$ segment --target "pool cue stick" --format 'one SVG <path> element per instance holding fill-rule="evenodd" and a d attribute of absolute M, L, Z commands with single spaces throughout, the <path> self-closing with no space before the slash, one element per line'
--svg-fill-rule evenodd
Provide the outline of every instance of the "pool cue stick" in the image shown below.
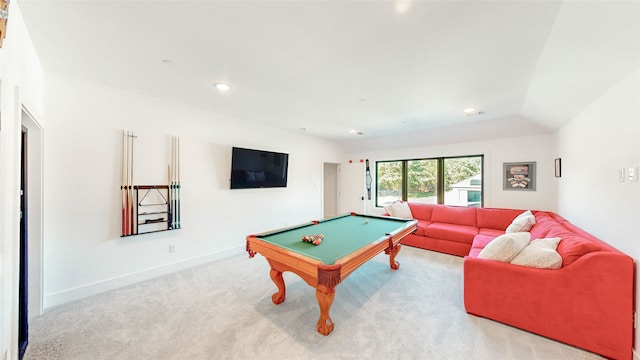
<path fill-rule="evenodd" d="M 130 194 L 128 186 L 129 184 L 129 132 L 127 131 L 124 138 L 125 142 L 125 153 L 126 155 L 124 160 L 123 165 L 125 169 L 125 174 L 124 189 L 126 198 L 125 215 L 125 228 L 124 235 L 126 236 L 130 235 L 130 217 L 129 213 L 130 209 Z"/>
<path fill-rule="evenodd" d="M 168 226 L 169 229 L 173 229 L 173 210 L 171 205 L 172 201 L 171 186 L 170 187 L 171 181 L 171 168 L 170 161 L 167 168 L 167 177 L 168 183 L 167 181 L 168 186 L 167 190 L 168 190 L 167 194 L 168 198 L 167 202 L 168 208 L 168 216 L 167 220 Z"/>
<path fill-rule="evenodd" d="M 121 192 L 122 208 L 121 231 L 121 235 L 124 236 L 126 232 L 126 213 L 127 199 L 125 185 L 125 149 L 126 145 L 125 140 L 125 130 L 122 130 L 122 134 L 121 139 L 122 139 L 121 154 Z"/>
<path fill-rule="evenodd" d="M 132 179 L 133 175 L 132 172 L 133 168 L 132 163 L 132 151 L 133 153 L 132 144 L 132 132 L 127 131 L 127 190 L 128 202 L 127 215 L 128 219 L 127 221 L 128 225 L 127 232 L 128 235 L 133 235 L 133 212 L 134 200 L 132 188 Z"/>
<path fill-rule="evenodd" d="M 127 185 L 129 201 L 128 216 L 129 216 L 128 223 L 129 224 L 128 233 L 130 235 L 134 235 L 132 230 L 133 226 L 133 207 L 134 201 L 132 189 L 132 153 L 131 132 L 127 132 L 128 151 L 128 155 L 127 153 L 128 158 L 127 162 L 128 166 L 128 170 Z"/>
<path fill-rule="evenodd" d="M 174 179 L 175 165 L 175 136 L 173 136 L 171 145 L 170 176 L 170 184 L 171 200 L 170 204 L 172 216 L 171 214 L 171 220 L 172 228 L 176 229 L 176 220 L 175 197 L 175 183 Z"/>
<path fill-rule="evenodd" d="M 172 154 L 173 166 L 173 170 L 172 179 L 173 183 L 174 195 L 174 220 L 175 228 L 177 229 L 179 228 L 178 215 L 179 210 L 178 209 L 178 201 L 179 197 L 177 179 L 177 157 L 178 145 L 177 138 L 175 135 L 173 138 L 173 143 L 174 145 Z"/>
<path fill-rule="evenodd" d="M 176 213 L 177 212 L 176 205 L 176 200 L 175 177 L 175 153 L 176 149 L 175 136 L 172 137 L 171 161 L 171 186 L 172 200 L 171 204 L 172 210 L 172 225 L 174 229 L 177 228 Z"/>
<path fill-rule="evenodd" d="M 177 191 L 176 198 L 176 219 L 177 227 L 181 229 L 180 216 L 180 138 L 176 137 L 177 148 L 176 155 L 177 170 L 176 175 L 176 193 Z"/>
<path fill-rule="evenodd" d="M 137 221 L 135 217 L 135 213 L 137 206 L 137 199 L 134 195 L 133 184 L 134 156 L 134 135 L 131 131 L 131 139 L 130 137 L 131 145 L 131 179 L 130 184 L 131 200 L 132 198 L 130 214 L 131 218 L 131 234 L 137 234 L 136 227 L 137 229 Z"/>

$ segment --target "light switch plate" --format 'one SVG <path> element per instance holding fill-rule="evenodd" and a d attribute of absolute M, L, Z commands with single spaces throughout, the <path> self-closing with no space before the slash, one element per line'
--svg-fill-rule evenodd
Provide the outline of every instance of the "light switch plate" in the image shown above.
<path fill-rule="evenodd" d="M 619 182 L 624 182 L 625 180 L 625 168 L 619 168 Z"/>
<path fill-rule="evenodd" d="M 629 180 L 632 181 L 637 182 L 638 180 L 638 172 L 639 168 L 637 166 L 635 167 L 630 167 L 628 170 Z"/>

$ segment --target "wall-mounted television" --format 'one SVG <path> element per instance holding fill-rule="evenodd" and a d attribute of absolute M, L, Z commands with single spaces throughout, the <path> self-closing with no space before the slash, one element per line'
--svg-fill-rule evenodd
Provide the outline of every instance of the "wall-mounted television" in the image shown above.
<path fill-rule="evenodd" d="M 232 152 L 230 187 L 232 189 L 263 188 L 286 187 L 287 183 L 288 161 L 288 154 L 275 152 L 233 147 Z"/>

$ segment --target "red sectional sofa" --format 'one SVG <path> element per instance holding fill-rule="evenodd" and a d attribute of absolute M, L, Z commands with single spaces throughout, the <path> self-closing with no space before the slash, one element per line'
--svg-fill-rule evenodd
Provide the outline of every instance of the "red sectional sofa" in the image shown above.
<path fill-rule="evenodd" d="M 631 359 L 633 343 L 634 291 L 634 264 L 633 259 L 577 227 L 555 213 L 542 211 L 532 211 L 536 222 L 530 230 L 532 242 L 539 238 L 561 237 L 557 250 L 562 258 L 562 268 L 553 270 L 522 266 L 477 257 L 491 240 L 501 235 L 516 217 L 524 211 L 515 209 L 473 208 L 428 204 L 408 203 L 413 218 L 418 219 L 418 230 L 403 239 L 403 244 L 464 257 L 464 302 L 466 311 L 470 314 L 491 319 L 614 359 Z"/>

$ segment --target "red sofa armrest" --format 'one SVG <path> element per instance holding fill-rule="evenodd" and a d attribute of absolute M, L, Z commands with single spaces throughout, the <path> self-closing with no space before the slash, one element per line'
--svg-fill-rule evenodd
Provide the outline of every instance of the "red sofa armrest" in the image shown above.
<path fill-rule="evenodd" d="M 599 251 L 584 255 L 570 265 L 557 270 L 537 269 L 466 256 L 464 262 L 464 304 L 468 313 L 488 318 L 616 359 L 630 359 L 632 354 L 633 332 L 634 266 L 631 258 L 619 252 Z"/>

